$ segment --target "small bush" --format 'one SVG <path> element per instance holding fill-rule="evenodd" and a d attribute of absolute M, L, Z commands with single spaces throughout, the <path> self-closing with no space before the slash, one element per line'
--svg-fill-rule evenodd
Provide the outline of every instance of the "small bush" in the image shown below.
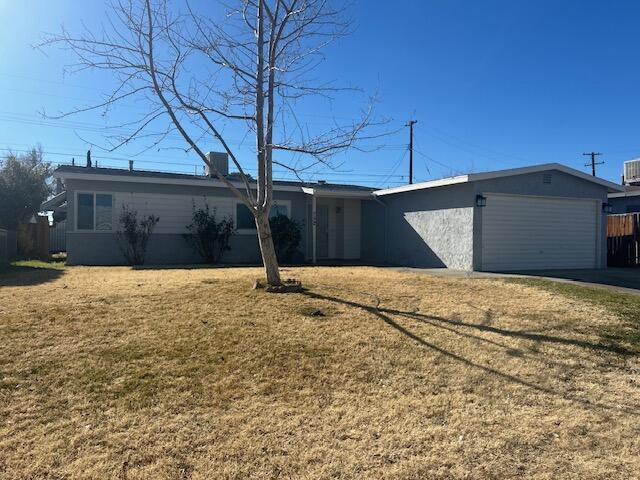
<path fill-rule="evenodd" d="M 270 219 L 271 232 L 278 260 L 284 262 L 290 262 L 296 252 L 301 241 L 302 235 L 301 225 L 297 222 L 284 215 L 277 215 Z"/>
<path fill-rule="evenodd" d="M 159 217 L 152 215 L 146 216 L 142 220 L 138 220 L 136 211 L 131 210 L 125 204 L 119 218 L 121 228 L 118 232 L 119 243 L 121 250 L 127 261 L 130 265 L 143 265 L 148 242 L 152 232 L 159 221 Z"/>
<path fill-rule="evenodd" d="M 231 236 L 235 233 L 233 222 L 230 218 L 223 218 L 220 222 L 216 221 L 215 212 L 215 208 L 212 213 L 209 207 L 206 203 L 204 208 L 196 209 L 195 202 L 193 208 L 192 223 L 186 227 L 189 233 L 182 235 L 185 239 L 207 263 L 214 264 L 219 263 L 225 251 L 231 250 L 229 245 Z"/>

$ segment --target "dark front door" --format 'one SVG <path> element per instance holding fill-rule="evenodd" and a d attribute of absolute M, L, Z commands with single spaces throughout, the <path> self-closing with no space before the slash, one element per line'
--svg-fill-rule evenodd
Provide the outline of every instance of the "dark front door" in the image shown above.
<path fill-rule="evenodd" d="M 329 254 L 329 209 L 328 205 L 317 205 L 316 212 L 316 254 L 317 258 L 328 258 Z"/>

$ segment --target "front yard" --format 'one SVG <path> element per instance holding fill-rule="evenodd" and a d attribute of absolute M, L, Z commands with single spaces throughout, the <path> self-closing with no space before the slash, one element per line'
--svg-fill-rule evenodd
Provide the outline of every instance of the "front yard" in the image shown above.
<path fill-rule="evenodd" d="M 303 279 L 307 293 L 279 295 L 249 289 L 260 269 L 155 269 L 97 268 L 37 269 L 27 265 L 0 272 L 0 478 L 195 479 L 294 478 L 638 478 L 640 465 L 640 348 L 638 335 L 640 299 L 621 295 L 622 309 L 611 299 L 614 294 L 536 283 L 436 278 L 363 267 L 285 269 L 284 276 Z"/>

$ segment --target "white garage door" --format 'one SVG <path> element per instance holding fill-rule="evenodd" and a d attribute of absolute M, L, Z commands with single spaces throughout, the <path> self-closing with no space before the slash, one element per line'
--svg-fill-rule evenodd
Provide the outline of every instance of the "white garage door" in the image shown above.
<path fill-rule="evenodd" d="M 551 269 L 597 268 L 597 262 L 599 230 L 599 203 L 595 200 L 565 199 L 508 195 L 486 194 L 486 206 L 482 208 L 482 269 L 486 271 L 497 271 Z"/>

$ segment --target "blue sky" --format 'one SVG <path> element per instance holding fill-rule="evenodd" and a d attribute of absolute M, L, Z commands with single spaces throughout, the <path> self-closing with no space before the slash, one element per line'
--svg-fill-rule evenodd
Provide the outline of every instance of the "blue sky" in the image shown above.
<path fill-rule="evenodd" d="M 389 129 L 400 129 L 409 118 L 415 118 L 415 175 L 418 181 L 457 173 L 507 168 L 547 162 L 559 162 L 588 172 L 582 152 L 600 151 L 606 164 L 599 167 L 599 175 L 618 182 L 624 160 L 640 156 L 640 86 L 640 3 L 636 1 L 546 0 L 486 0 L 479 2 L 468 0 L 355 0 L 350 13 L 355 23 L 353 34 L 330 48 L 318 77 L 347 85 L 356 85 L 379 95 L 378 114 L 390 119 Z M 74 60 L 62 51 L 48 50 L 45 54 L 32 48 L 43 32 L 56 32 L 63 23 L 71 32 L 82 23 L 97 28 L 107 5 L 103 1 L 43 0 L 0 0 L 0 60 L 0 148 L 23 149 L 40 142 L 50 161 L 69 162 L 71 157 L 82 158 L 89 142 L 103 144 L 104 126 L 128 120 L 127 107 L 106 118 L 94 113 L 58 121 L 41 119 L 39 111 L 55 112 L 95 101 L 110 86 L 110 78 L 103 74 L 64 75 L 63 67 Z M 407 129 L 375 143 L 383 147 L 371 153 L 354 151 L 336 158 L 340 171 L 317 171 L 315 179 L 384 186 L 405 183 L 408 170 Z M 149 151 L 134 157 L 141 149 L 138 144 L 109 154 L 94 147 L 93 152 L 100 164 L 125 167 L 127 158 L 135 158 L 138 168 L 194 172 L 202 169 L 197 159 L 178 150 L 182 142 L 172 137 L 160 151 Z M 334 118 L 347 119 L 357 115 L 355 102 L 345 101 L 299 106 L 301 118 L 317 128 Z M 255 167 L 242 131 L 227 130 L 247 167 Z M 215 142 L 211 141 L 204 148 L 216 150 Z"/>

